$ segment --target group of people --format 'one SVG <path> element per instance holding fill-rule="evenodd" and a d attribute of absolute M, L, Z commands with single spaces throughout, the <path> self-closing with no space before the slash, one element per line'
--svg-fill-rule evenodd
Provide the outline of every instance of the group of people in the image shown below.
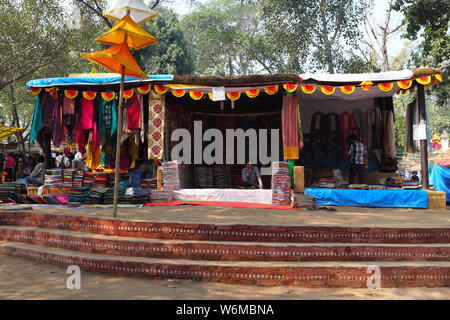
<path fill-rule="evenodd" d="M 11 152 L 9 153 L 4 152 L 0 154 L 0 163 L 1 175 L 0 183 L 7 182 L 12 182 L 23 178 L 27 187 L 31 184 L 40 186 L 44 184 L 46 165 L 44 155 L 37 153 L 32 153 L 28 154 Z M 71 153 L 69 149 L 65 149 L 64 152 L 53 152 L 52 156 L 49 160 L 48 168 L 72 168 L 85 171 L 91 171 L 91 169 L 85 164 L 83 155 L 79 152 L 75 154 Z"/>

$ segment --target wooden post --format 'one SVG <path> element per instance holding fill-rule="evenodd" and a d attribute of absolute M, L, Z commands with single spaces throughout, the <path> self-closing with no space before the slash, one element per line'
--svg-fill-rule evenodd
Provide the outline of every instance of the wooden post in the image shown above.
<path fill-rule="evenodd" d="M 424 189 L 429 189 L 428 163 L 428 145 L 427 140 L 420 140 L 420 149 L 421 167 L 422 185 Z M 426 113 L 425 96 L 425 92 L 424 85 L 417 84 L 418 90 L 418 97 L 419 119 L 419 124 L 426 124 Z"/>

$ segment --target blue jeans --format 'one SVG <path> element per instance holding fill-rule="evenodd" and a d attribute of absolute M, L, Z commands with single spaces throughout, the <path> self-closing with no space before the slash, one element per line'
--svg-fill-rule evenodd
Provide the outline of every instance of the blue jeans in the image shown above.
<path fill-rule="evenodd" d="M 41 184 L 42 186 L 42 183 L 40 179 L 32 177 L 27 176 L 24 180 L 27 188 L 28 188 L 30 184 L 36 184 L 40 186 Z"/>

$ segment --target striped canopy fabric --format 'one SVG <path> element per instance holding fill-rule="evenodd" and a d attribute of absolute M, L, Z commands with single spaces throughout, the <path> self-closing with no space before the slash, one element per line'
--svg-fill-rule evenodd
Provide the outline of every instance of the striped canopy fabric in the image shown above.
<path fill-rule="evenodd" d="M 283 97 L 282 120 L 283 140 L 284 160 L 294 160 L 299 159 L 299 153 L 303 145 L 301 139 L 300 116 L 298 103 L 297 96 L 289 94 Z"/>

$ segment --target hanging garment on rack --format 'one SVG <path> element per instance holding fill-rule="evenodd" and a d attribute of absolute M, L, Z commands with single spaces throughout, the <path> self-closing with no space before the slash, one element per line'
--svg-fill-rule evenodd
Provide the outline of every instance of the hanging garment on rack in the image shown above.
<path fill-rule="evenodd" d="M 344 153 L 344 158 L 347 159 L 348 155 L 349 142 L 348 140 L 352 133 L 352 129 L 354 128 L 354 124 L 353 115 L 347 111 L 340 113 L 340 124 L 341 136 L 343 141 Z"/>
<path fill-rule="evenodd" d="M 53 128 L 53 117 L 54 109 L 58 107 L 58 98 L 54 99 L 53 98 L 46 90 L 43 90 L 42 103 L 42 111 L 43 127 L 46 128 Z"/>
<path fill-rule="evenodd" d="M 365 144 L 366 144 L 366 137 L 364 133 L 365 132 L 364 113 L 358 108 L 357 110 L 356 108 L 352 114 L 354 123 L 354 128 L 358 128 L 359 136 L 359 140 Z"/>
<path fill-rule="evenodd" d="M 148 154 L 150 159 L 162 159 L 164 151 L 164 140 L 168 138 L 169 142 L 166 146 L 172 146 L 170 142 L 170 135 L 164 136 L 164 127 L 169 124 L 171 127 L 168 131 L 178 128 L 180 127 L 176 127 L 176 121 L 175 116 L 170 119 L 166 125 L 166 114 L 165 95 L 160 95 L 153 91 L 151 91 L 149 95 L 149 113 L 147 138 L 148 140 Z M 192 114 L 188 119 L 192 124 Z M 171 115 L 176 115 L 178 112 L 170 112 Z M 172 147 L 169 147 L 166 152 L 172 151 Z"/>
<path fill-rule="evenodd" d="M 300 143 L 299 130 L 298 116 L 299 110 L 297 96 L 291 96 L 287 95 L 283 97 L 282 119 L 284 154 L 284 160 L 294 160 L 299 158 L 299 154 L 301 147 Z"/>
<path fill-rule="evenodd" d="M 60 107 L 61 106 L 57 105 L 53 108 L 52 117 L 52 137 L 53 143 L 55 147 L 59 147 L 61 140 L 62 123 L 61 120 L 62 120 L 60 111 Z"/>
<path fill-rule="evenodd" d="M 75 125 L 75 99 L 70 99 L 65 96 L 64 95 L 63 102 L 63 110 L 62 114 L 63 118 L 63 124 L 64 126 L 73 128 Z"/>
<path fill-rule="evenodd" d="M 310 143 L 311 154 L 313 159 L 316 160 L 316 152 L 319 145 L 323 148 L 325 144 L 326 125 L 325 120 L 325 115 L 321 112 L 317 112 L 313 114 L 311 122 Z"/>
<path fill-rule="evenodd" d="M 81 100 L 81 115 L 82 113 L 81 120 L 81 126 L 83 130 L 88 130 L 93 129 L 94 125 L 94 100 L 88 100 L 83 97 Z"/>
<path fill-rule="evenodd" d="M 413 127 L 415 123 L 416 125 L 415 118 L 416 108 L 418 111 L 417 104 L 417 99 L 411 103 L 407 105 L 406 113 L 405 126 L 405 151 L 409 153 L 414 153 L 418 151 L 414 143 L 413 136 Z"/>
<path fill-rule="evenodd" d="M 35 101 L 35 107 L 32 120 L 30 138 L 31 144 L 33 144 L 36 140 L 38 136 L 39 131 L 41 131 L 43 127 L 42 107 L 41 102 L 41 95 L 37 95 Z"/>
<path fill-rule="evenodd" d="M 142 94 L 138 93 L 138 97 L 140 109 L 139 124 L 139 128 L 140 132 L 139 133 L 139 137 L 141 141 L 141 143 L 144 143 L 145 137 L 145 132 L 144 113 L 144 98 Z"/>
<path fill-rule="evenodd" d="M 387 157 L 391 157 L 391 158 L 395 157 L 396 152 L 395 145 L 395 135 L 394 120 L 394 116 L 392 111 L 385 111 L 384 114 L 384 127 L 385 129 L 383 143 L 384 153 Z"/>
<path fill-rule="evenodd" d="M 325 123 L 326 123 L 324 135 L 326 140 L 325 145 L 325 149 L 327 157 L 333 150 L 338 159 L 340 158 L 339 154 L 341 153 L 342 147 L 342 143 L 340 130 L 340 126 L 339 115 L 336 113 L 328 113 L 325 117 Z"/>
<path fill-rule="evenodd" d="M 130 106 L 126 109 L 127 113 L 127 128 L 130 130 L 135 130 L 139 129 L 140 107 L 139 98 L 138 100 L 137 94 L 134 94 L 131 98 L 126 100 L 126 104 Z"/>

